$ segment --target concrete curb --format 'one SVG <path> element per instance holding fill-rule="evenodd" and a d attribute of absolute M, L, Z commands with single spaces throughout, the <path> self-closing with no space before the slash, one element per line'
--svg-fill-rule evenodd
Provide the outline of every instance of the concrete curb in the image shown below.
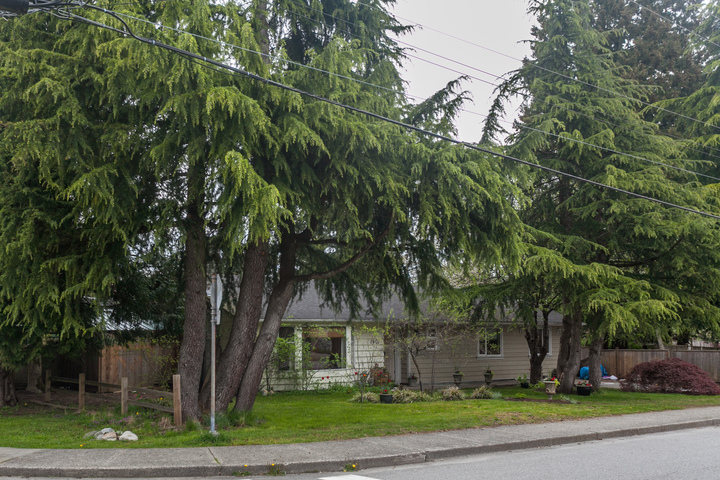
<path fill-rule="evenodd" d="M 0 460 L 0 476 L 88 478 L 178 477 L 231 475 L 243 472 L 252 475 L 268 474 L 271 468 L 290 474 L 314 472 L 340 472 L 347 464 L 355 464 L 361 469 L 425 463 L 455 457 L 562 445 L 720 425 L 719 406 L 712 412 L 700 412 L 701 419 L 678 421 L 677 414 L 642 414 L 576 421 L 442 432 L 394 437 L 367 438 L 348 441 L 305 444 L 231 447 L 207 447 L 180 449 L 64 450 L 35 450 L 28 453 L 20 449 L 15 456 L 8 454 L 7 448 Z M 644 425 L 628 426 L 642 421 L 644 416 L 653 420 Z M 618 428 L 625 424 L 629 428 Z"/>

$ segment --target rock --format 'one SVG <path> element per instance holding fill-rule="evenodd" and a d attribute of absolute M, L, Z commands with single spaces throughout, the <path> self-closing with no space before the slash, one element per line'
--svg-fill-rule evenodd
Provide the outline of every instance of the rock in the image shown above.
<path fill-rule="evenodd" d="M 123 441 L 137 441 L 138 439 L 137 435 L 130 431 L 125 431 L 118 439 L 118 440 Z"/>
<path fill-rule="evenodd" d="M 85 438 L 85 439 L 93 437 L 93 438 L 97 436 L 99 432 L 97 431 L 92 431 L 87 433 L 82 437 Z"/>
<path fill-rule="evenodd" d="M 115 433 L 114 429 L 108 427 L 101 430 L 98 432 L 104 434 L 112 432 Z"/>
<path fill-rule="evenodd" d="M 112 441 L 116 441 L 118 437 L 117 438 L 117 434 L 113 431 L 101 435 L 99 439 L 101 440 Z"/>

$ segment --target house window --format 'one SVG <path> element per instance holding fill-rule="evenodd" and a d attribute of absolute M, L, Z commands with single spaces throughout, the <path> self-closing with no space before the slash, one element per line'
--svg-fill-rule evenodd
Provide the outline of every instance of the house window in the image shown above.
<path fill-rule="evenodd" d="M 276 343 L 275 350 L 271 359 L 275 364 L 278 371 L 289 371 L 293 366 L 295 358 L 295 328 L 290 326 L 281 326 L 279 331 L 278 340 Z"/>
<path fill-rule="evenodd" d="M 344 328 L 313 328 L 303 332 L 303 339 L 308 347 L 307 351 L 309 368 L 314 370 L 335 369 L 345 368 L 346 360 L 346 341 Z"/>
<path fill-rule="evenodd" d="M 550 328 L 548 332 L 548 337 L 547 356 L 552 356 L 552 328 Z M 542 328 L 538 329 L 539 338 L 541 345 L 544 345 L 544 330 L 545 329 Z M 529 351 L 528 356 L 530 356 L 530 352 Z"/>
<path fill-rule="evenodd" d="M 549 328 L 548 333 L 548 337 L 547 354 L 548 356 L 552 356 L 552 328 Z M 544 339 L 543 330 L 541 330 L 541 341 L 544 345 Z"/>
<path fill-rule="evenodd" d="M 437 330 L 433 327 L 429 327 L 427 330 L 427 334 L 426 343 L 428 351 L 439 351 L 439 345 L 437 337 Z"/>
<path fill-rule="evenodd" d="M 478 356 L 486 357 L 493 356 L 502 356 L 502 330 L 499 328 L 494 328 L 485 331 L 478 340 Z"/>

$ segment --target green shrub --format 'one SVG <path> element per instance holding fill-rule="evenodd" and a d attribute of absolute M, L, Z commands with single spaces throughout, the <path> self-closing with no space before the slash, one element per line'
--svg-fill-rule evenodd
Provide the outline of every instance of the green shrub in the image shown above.
<path fill-rule="evenodd" d="M 380 399 L 379 398 L 379 394 L 372 392 L 365 392 L 364 394 L 358 393 L 350 399 L 351 402 L 360 403 L 379 403 Z"/>
<path fill-rule="evenodd" d="M 494 393 L 490 387 L 484 385 L 475 389 L 472 393 L 470 397 L 472 399 L 494 399 Z"/>
<path fill-rule="evenodd" d="M 432 396 L 423 392 L 412 390 L 404 389 L 394 391 L 393 396 L 393 403 L 398 403 L 405 404 L 410 403 L 427 402 L 433 400 Z"/>
<path fill-rule="evenodd" d="M 464 400 L 466 397 L 464 393 L 456 386 L 444 388 L 441 392 L 441 396 L 443 401 L 453 401 Z"/>

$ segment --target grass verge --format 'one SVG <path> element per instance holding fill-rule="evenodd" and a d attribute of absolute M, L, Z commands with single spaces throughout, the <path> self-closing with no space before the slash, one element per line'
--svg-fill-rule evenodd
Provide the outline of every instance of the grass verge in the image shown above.
<path fill-rule="evenodd" d="M 30 409 L 26 404 L 0 410 L 0 446 L 24 448 L 137 448 L 296 443 L 345 439 L 529 423 L 537 423 L 707 406 L 720 406 L 720 397 L 632 393 L 609 390 L 587 397 L 571 396 L 575 403 L 543 403 L 528 401 L 546 399 L 545 393 L 519 388 L 497 388 L 503 398 L 444 402 L 440 401 L 409 404 L 361 404 L 348 402 L 353 394 L 344 392 L 284 393 L 258 398 L 252 414 L 243 416 L 232 413 L 218 417 L 217 425 L 221 435 L 216 437 L 207 435 L 207 426 L 190 424 L 179 430 L 172 429 L 167 414 L 136 408 L 122 417 L 118 407 L 108 407 L 77 413 L 71 410 L 25 411 Z M 138 442 L 125 443 L 96 441 L 82 438 L 85 433 L 109 426 L 120 431 L 131 430 L 141 438 Z"/>

